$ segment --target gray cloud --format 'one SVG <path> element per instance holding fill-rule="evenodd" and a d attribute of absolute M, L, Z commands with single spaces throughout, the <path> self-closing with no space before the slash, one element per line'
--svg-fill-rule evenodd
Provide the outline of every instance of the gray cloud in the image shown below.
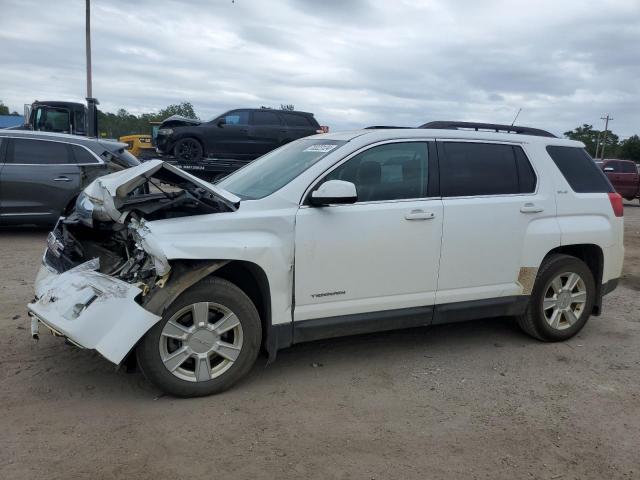
<path fill-rule="evenodd" d="M 635 0 L 613 0 L 588 3 L 580 0 L 550 1 L 401 0 L 390 2 L 383 0 L 320 1 L 296 0 L 138 1 L 134 8 L 125 0 L 93 1 L 93 39 L 94 91 L 106 111 L 123 107 L 134 112 L 154 110 L 185 99 L 193 103 L 199 116 L 208 118 L 229 108 L 292 103 L 299 109 L 315 112 L 317 119 L 335 130 L 375 124 L 417 125 L 434 118 L 510 122 L 518 108 L 524 108 L 518 123 L 539 126 L 560 133 L 584 122 L 599 125 L 601 113 L 611 112 L 615 119 L 611 127 L 622 136 L 640 132 L 640 4 Z M 53 2 L 2 0 L 3 27 L 0 31 L 0 99 L 20 112 L 22 104 L 37 99 L 82 99 L 85 95 L 84 58 L 84 1 L 76 0 Z"/>

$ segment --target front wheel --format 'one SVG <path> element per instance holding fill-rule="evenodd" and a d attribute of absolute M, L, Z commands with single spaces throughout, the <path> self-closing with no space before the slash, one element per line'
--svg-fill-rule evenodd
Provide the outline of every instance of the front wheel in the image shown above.
<path fill-rule="evenodd" d="M 226 390 L 248 373 L 259 353 L 261 338 L 261 325 L 258 313 L 253 303 L 241 289 L 224 279 L 214 277 L 205 279 L 181 294 L 166 311 L 162 318 L 145 336 L 136 351 L 139 366 L 146 377 L 164 392 L 181 397 L 191 397 L 208 395 Z"/>
<path fill-rule="evenodd" d="M 568 255 L 556 254 L 545 260 L 539 270 L 531 297 L 526 312 L 518 318 L 519 325 L 528 334 L 540 340 L 547 341 L 561 341 L 571 338 L 583 328 L 589 318 L 594 305 L 596 290 L 592 272 L 582 260 Z"/>
<path fill-rule="evenodd" d="M 190 163 L 199 162 L 203 156 L 203 148 L 201 143 L 197 140 L 193 138 L 183 138 L 177 142 L 174 148 L 174 155 L 179 162 Z"/>

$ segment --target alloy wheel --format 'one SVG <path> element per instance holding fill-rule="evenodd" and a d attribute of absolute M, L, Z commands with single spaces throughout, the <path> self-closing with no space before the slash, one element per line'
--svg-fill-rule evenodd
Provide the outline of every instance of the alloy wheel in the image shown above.
<path fill-rule="evenodd" d="M 182 308 L 168 320 L 161 332 L 159 346 L 161 359 L 167 370 L 180 379 L 195 382 L 207 381 L 218 377 L 230 369 L 239 357 L 243 343 L 243 330 L 239 319 L 235 313 L 223 305 L 211 302 L 198 302 Z"/>
<path fill-rule="evenodd" d="M 545 289 L 542 308 L 545 319 L 550 327 L 559 330 L 564 330 L 574 325 L 580 318 L 584 312 L 587 299 L 587 289 L 583 278 L 578 274 L 574 272 L 564 272 L 554 277 L 548 284 Z"/>

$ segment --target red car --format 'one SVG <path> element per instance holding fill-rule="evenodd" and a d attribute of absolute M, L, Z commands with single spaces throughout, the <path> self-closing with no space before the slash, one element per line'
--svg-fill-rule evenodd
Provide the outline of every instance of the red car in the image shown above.
<path fill-rule="evenodd" d="M 621 196 L 630 201 L 636 198 L 640 197 L 640 176 L 638 168 L 634 161 L 627 160 L 605 159 L 606 160 L 596 162 L 603 170 L 615 189 Z"/>

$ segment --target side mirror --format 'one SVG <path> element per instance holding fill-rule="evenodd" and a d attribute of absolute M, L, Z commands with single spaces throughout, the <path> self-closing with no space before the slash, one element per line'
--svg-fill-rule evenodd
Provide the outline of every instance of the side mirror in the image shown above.
<path fill-rule="evenodd" d="M 316 206 L 324 206 L 332 204 L 354 204 L 357 200 L 357 193 L 355 185 L 350 182 L 339 180 L 329 180 L 320 185 L 320 187 L 312 192 L 309 200 L 311 205 Z"/>
<path fill-rule="evenodd" d="M 218 120 L 216 123 L 218 127 L 222 128 L 226 123 L 226 119 L 223 117 L 219 119 Z"/>
<path fill-rule="evenodd" d="M 612 167 L 605 167 L 603 170 L 606 172 L 613 172 L 614 170 L 614 168 Z"/>

